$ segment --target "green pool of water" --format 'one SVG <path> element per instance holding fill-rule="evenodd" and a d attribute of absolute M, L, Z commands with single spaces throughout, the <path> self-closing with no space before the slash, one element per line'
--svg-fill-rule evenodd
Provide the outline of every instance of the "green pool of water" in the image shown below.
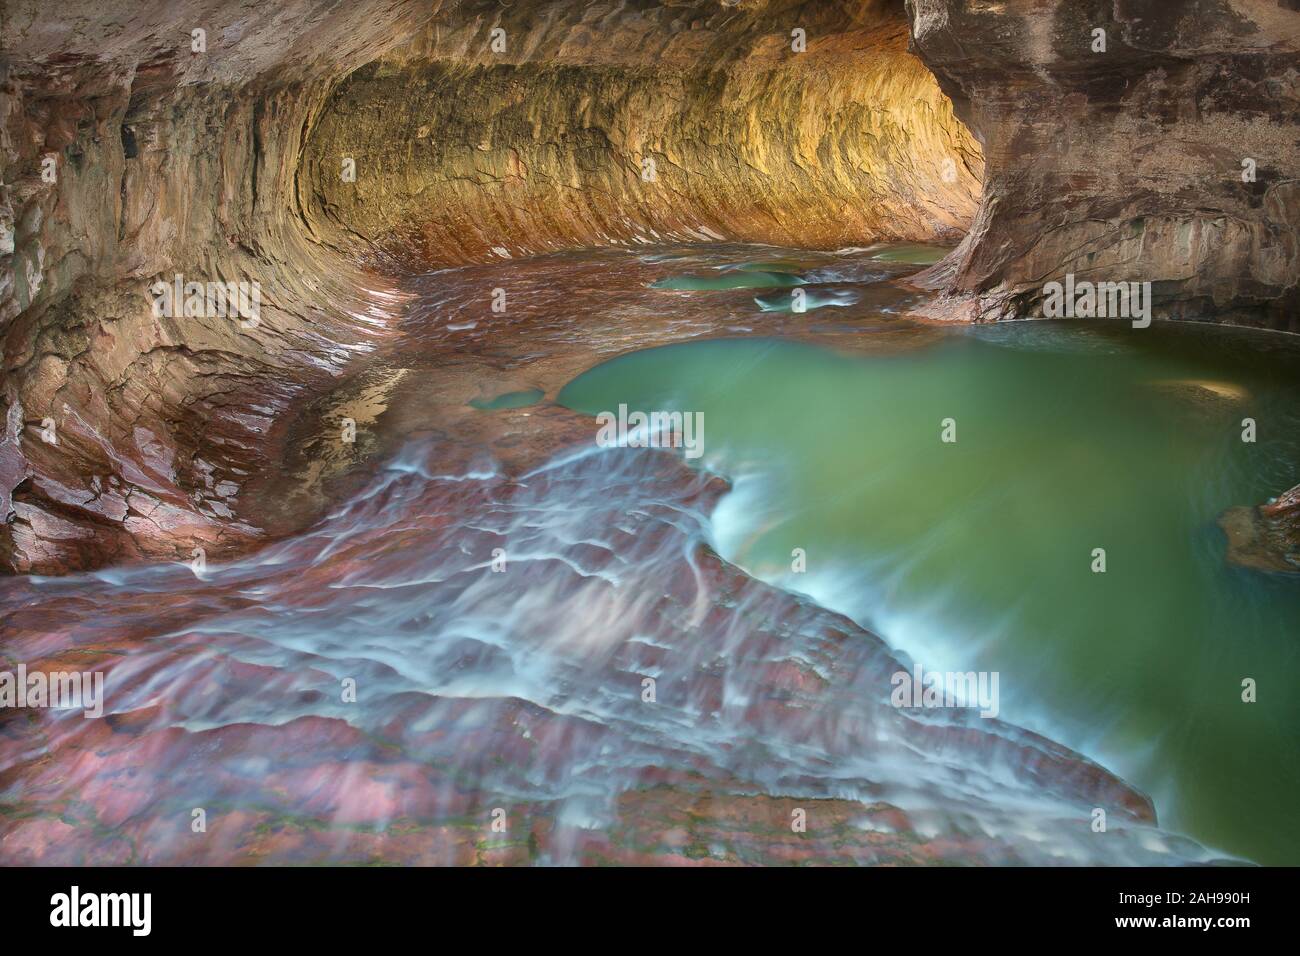
<path fill-rule="evenodd" d="M 677 275 L 663 278 L 650 283 L 650 288 L 695 291 L 753 288 L 785 288 L 804 284 L 804 280 L 798 276 L 784 272 L 763 271 L 756 269 L 737 269 L 709 275 Z"/>
<path fill-rule="evenodd" d="M 938 262 L 952 250 L 925 244 L 892 244 L 887 248 L 875 254 L 871 258 L 884 262 L 891 262 L 922 265 L 928 265 Z"/>
<path fill-rule="evenodd" d="M 530 389 L 508 392 L 490 399 L 473 399 L 469 403 L 472 407 L 482 410 L 491 410 L 510 409 L 526 407 L 534 404 L 542 398 L 545 393 L 542 389 Z"/>
<path fill-rule="evenodd" d="M 1099 761 L 1154 797 L 1162 826 L 1189 834 L 1212 848 L 1262 863 L 1300 864 L 1300 830 L 1294 814 L 1300 789 L 1300 579 L 1227 566 L 1216 516 L 1227 506 L 1260 502 L 1300 481 L 1300 355 L 1287 337 L 1205 328 L 1038 322 L 953 330 L 937 344 L 889 355 L 840 354 L 811 345 L 769 340 L 712 340 L 641 351 L 595 367 L 562 390 L 560 403 L 593 414 L 618 407 L 704 413 L 706 465 L 732 477 L 735 487 L 713 516 L 719 550 L 750 572 L 849 614 L 929 669 L 999 671 L 1001 719 L 1043 732 Z M 1242 442 L 1242 418 L 1256 419 L 1258 441 Z M 1257 681 L 1257 703 L 1241 701 L 1243 678 Z M 791 570 L 794 548 L 807 552 L 807 572 Z M 1094 573 L 1096 548 L 1105 549 L 1106 572 Z M 955 426 L 955 443 L 941 441 L 946 418 Z"/>

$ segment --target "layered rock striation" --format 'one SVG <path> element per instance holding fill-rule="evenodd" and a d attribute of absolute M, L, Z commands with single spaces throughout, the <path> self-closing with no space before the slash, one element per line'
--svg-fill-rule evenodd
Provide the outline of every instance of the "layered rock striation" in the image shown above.
<path fill-rule="evenodd" d="M 339 83 L 308 138 L 303 175 L 316 191 L 309 200 L 363 250 L 375 248 L 407 264 L 443 264 L 634 241 L 733 239 L 831 249 L 881 239 L 956 240 L 971 223 L 983 170 L 980 151 L 927 70 L 907 50 L 907 28 L 894 3 L 770 3 L 732 5 L 640 3 L 618 14 L 587 4 L 520 5 L 499 19 L 466 20 L 449 26 L 440 21 Z M 493 23 L 500 43 L 482 42 L 484 22 Z M 340 171 L 348 160 L 355 164 L 356 182 L 346 181 Z"/>
<path fill-rule="evenodd" d="M 371 347 L 397 309 L 390 289 L 320 243 L 293 199 L 303 130 L 338 76 L 366 61 L 396 33 L 413 27 L 414 4 L 395 2 L 343 7 L 304 1 L 250 10 L 231 4 L 212 10 L 200 4 L 71 4 L 57 17 L 39 3 L 5 4 L 0 211 L 0 340 L 3 344 L 0 464 L 0 565 L 16 571 L 61 571 L 140 557 L 188 559 L 194 550 L 249 544 L 261 534 L 256 522 L 242 515 L 241 489 L 276 461 L 275 436 L 294 400 L 331 380 L 353 356 Z M 150 286 L 182 282 L 257 282 L 261 297 L 256 323 L 209 315 L 160 314 Z"/>
<path fill-rule="evenodd" d="M 930 311 L 934 316 L 982 321 L 1043 315 L 1044 285 L 1073 274 L 1081 281 L 1150 282 L 1156 318 L 1226 321 L 1300 331 L 1300 12 L 1291 0 L 1014 0 L 1000 3 L 907 0 L 915 51 L 929 65 L 984 148 L 987 172 L 981 207 L 969 234 L 952 256 L 919 280 L 947 297 Z"/>
<path fill-rule="evenodd" d="M 0 92 L 0 424 L 0 566 L 13 571 L 58 572 L 136 558 L 189 560 L 197 548 L 213 558 L 282 530 L 253 491 L 278 468 L 290 420 L 367 352 L 396 334 L 401 277 L 412 269 L 547 250 L 671 238 L 725 238 L 835 246 L 885 239 L 957 238 L 974 214 L 982 171 L 981 153 L 929 73 L 906 49 L 906 22 L 899 2 L 746 0 L 533 3 L 298 0 L 250 9 L 233 3 L 102 4 L 73 0 L 54 15 L 34 1 L 5 4 Z M 154 283 L 255 283 L 260 295 L 258 320 L 155 308 Z"/>

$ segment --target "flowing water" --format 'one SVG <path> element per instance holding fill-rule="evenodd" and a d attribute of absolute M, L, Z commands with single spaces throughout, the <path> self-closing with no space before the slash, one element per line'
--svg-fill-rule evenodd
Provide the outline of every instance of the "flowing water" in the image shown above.
<path fill-rule="evenodd" d="M 1297 579 L 1226 567 L 1216 514 L 1294 485 L 1300 458 L 1295 358 L 1285 339 L 1222 331 L 1044 323 L 934 330 L 898 317 L 911 293 L 885 282 L 942 252 L 906 245 L 836 253 L 707 246 L 649 251 L 604 250 L 430 274 L 383 385 L 371 437 L 387 435 L 362 484 L 307 530 L 240 559 L 195 569 L 181 562 L 0 582 L 3 666 L 107 672 L 106 718 L 46 709 L 0 712 L 0 862 L 639 862 L 706 857 L 729 862 L 984 863 L 1173 863 L 1230 857 L 1300 863 L 1300 842 L 1288 816 L 1297 789 Z M 890 706 L 891 679 L 912 658 L 927 668 L 1000 672 L 999 718 L 959 708 L 921 712 Z M 592 415 L 619 407 L 704 413 L 704 458 L 690 464 L 671 451 L 599 447 Z M 1152 826 L 1144 800 L 1102 769 L 1023 727 L 1079 750 L 1154 796 L 1161 827 Z M 494 287 L 509 288 L 511 315 L 493 318 L 482 304 Z M 1259 703 L 1241 703 L 1241 678 L 1258 680 Z M 1095 806 L 1111 815 L 1104 837 L 1090 830 Z M 1241 418 L 1257 419 L 1258 442 L 1241 442 Z M 794 812 L 809 814 L 808 832 L 791 833 Z M 208 814 L 204 837 L 190 826 L 197 807 Z M 1106 549 L 1106 572 L 1093 573 L 1094 548 Z M 793 550 L 806 552 L 807 571 L 792 573 Z"/>
<path fill-rule="evenodd" d="M 1300 827 L 1294 817 L 1300 774 L 1300 580 L 1227 566 L 1216 516 L 1228 506 L 1265 500 L 1300 476 L 1300 391 L 1293 374 L 1300 351 L 1280 337 L 1215 329 L 1035 322 L 954 330 L 940 345 L 889 356 L 846 355 L 804 343 L 734 339 L 666 346 L 615 359 L 577 378 L 559 399 L 591 414 L 619 406 L 704 413 L 707 467 L 733 478 L 735 489 L 713 517 L 723 556 L 762 578 L 845 612 L 930 669 L 999 672 L 1002 717 L 1083 750 L 1154 796 L 1163 823 L 1231 853 L 1262 862 L 1300 864 Z M 1258 703 L 1242 702 L 1243 678 L 1258 682 Z M 1257 441 L 1243 442 L 1242 419 L 1256 420 Z M 806 552 L 806 572 L 792 571 L 794 549 Z M 1096 548 L 1104 549 L 1105 571 L 1094 571 Z"/>

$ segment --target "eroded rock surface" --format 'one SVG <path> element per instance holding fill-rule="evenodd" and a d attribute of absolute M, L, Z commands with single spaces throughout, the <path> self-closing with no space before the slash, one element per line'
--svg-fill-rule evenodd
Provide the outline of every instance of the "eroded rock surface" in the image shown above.
<path fill-rule="evenodd" d="M 1153 282 L 1157 317 L 1230 321 L 1300 331 L 1300 13 L 1294 3 L 1262 0 L 1015 0 L 1003 3 L 908 0 L 916 51 L 932 69 L 983 146 L 988 169 L 980 211 L 962 247 L 922 280 L 951 297 L 929 311 L 937 317 L 985 320 L 1042 314 L 1043 285 L 1072 273 L 1082 280 Z"/>
<path fill-rule="evenodd" d="M 261 529 L 241 516 L 240 488 L 277 459 L 275 432 L 293 401 L 332 380 L 352 357 L 371 348 L 398 311 L 395 291 L 320 244 L 293 198 L 303 129 L 335 80 L 431 13 L 428 5 L 380 1 L 343 8 L 302 0 L 254 9 L 234 5 L 69 3 L 55 12 L 42 3 L 11 2 L 4 8 L 4 75 L 0 95 L 0 200 L 5 238 L 0 260 L 0 330 L 5 374 L 0 396 L 9 427 L 0 448 L 0 563 L 12 570 L 54 572 L 140 557 L 185 558 L 199 546 L 215 554 L 255 541 Z M 260 283 L 260 322 L 252 329 L 228 318 L 156 315 L 150 285 L 180 275 L 187 281 Z M 204 51 L 196 51 L 192 31 L 202 29 Z"/>
<path fill-rule="evenodd" d="M 613 4 L 557 2 L 500 8 L 496 3 L 469 4 L 452 23 L 435 20 L 418 36 L 355 73 L 337 87 L 308 139 L 304 165 L 326 219 L 404 262 L 443 264 L 632 241 L 730 239 L 829 248 L 883 239 L 956 240 L 971 224 L 983 171 L 980 151 L 927 70 L 907 49 L 907 27 L 898 5 L 882 2 Z M 500 53 L 482 41 L 484 23 L 505 32 Z M 342 181 L 339 167 L 348 158 L 356 163 L 356 183 Z"/>
<path fill-rule="evenodd" d="M 196 547 L 218 557 L 275 533 L 245 488 L 280 466 L 286 422 L 334 383 L 353 358 L 384 341 L 405 303 L 395 279 L 408 267 L 659 237 L 778 240 L 829 245 L 956 236 L 970 224 L 982 172 L 979 150 L 924 67 L 907 50 L 901 5 L 877 0 L 805 3 L 786 0 L 699 0 L 535 3 L 295 0 L 273 5 L 69 2 L 58 8 L 20 0 L 5 4 L 0 107 L 0 319 L 4 377 L 0 392 L 0 567 L 54 573 L 139 558 L 188 560 Z M 154 315 L 149 287 L 180 275 L 184 282 L 258 282 L 262 295 L 260 323 L 252 329 L 223 317 Z M 355 183 L 342 177 L 345 157 L 355 161 Z M 794 52 L 796 28 L 806 33 L 806 52 Z"/>
<path fill-rule="evenodd" d="M 1157 827 L 1151 800 L 1075 752 L 973 710 L 891 707 L 892 675 L 905 667 L 880 639 L 837 614 L 744 575 L 708 548 L 706 518 L 725 486 L 664 451 L 601 448 L 542 467 L 518 480 L 473 468 L 463 448 L 436 439 L 414 443 L 362 492 L 315 529 L 201 575 L 167 564 L 128 569 L 107 582 L 98 574 L 19 580 L 0 602 L 12 626 L 4 652 L 42 670 L 103 669 L 112 707 L 102 720 L 51 710 L 10 713 L 0 721 L 0 788 L 9 806 L 0 830 L 0 862 L 21 864 L 476 863 L 1162 864 L 1209 861 L 1207 850 Z M 555 435 L 590 430 L 590 419 L 557 409 L 539 428 Z M 1091 831 L 1095 807 L 1108 812 L 1104 838 Z M 205 831 L 192 832 L 196 808 L 204 811 Z M 99 612 L 107 593 L 116 609 L 110 619 Z"/>

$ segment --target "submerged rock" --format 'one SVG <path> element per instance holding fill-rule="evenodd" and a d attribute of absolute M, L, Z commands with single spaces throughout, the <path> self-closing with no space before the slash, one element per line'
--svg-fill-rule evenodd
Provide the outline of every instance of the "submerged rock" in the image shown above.
<path fill-rule="evenodd" d="M 1300 484 L 1263 505 L 1234 507 L 1227 510 L 1217 520 L 1228 538 L 1227 559 L 1234 564 L 1258 570 L 1300 574 Z"/>
<path fill-rule="evenodd" d="M 1154 387 L 1171 393 L 1186 396 L 1198 401 L 1225 402 L 1233 405 L 1246 401 L 1250 396 L 1248 391 L 1242 386 L 1231 382 L 1200 379 L 1177 379 L 1175 380 L 1160 380 L 1152 383 Z"/>
<path fill-rule="evenodd" d="M 1162 395 L 1175 400 L 1181 408 L 1203 420 L 1210 421 L 1222 421 L 1232 416 L 1250 397 L 1249 391 L 1243 387 L 1231 382 L 1196 379 L 1155 380 L 1149 385 Z"/>

